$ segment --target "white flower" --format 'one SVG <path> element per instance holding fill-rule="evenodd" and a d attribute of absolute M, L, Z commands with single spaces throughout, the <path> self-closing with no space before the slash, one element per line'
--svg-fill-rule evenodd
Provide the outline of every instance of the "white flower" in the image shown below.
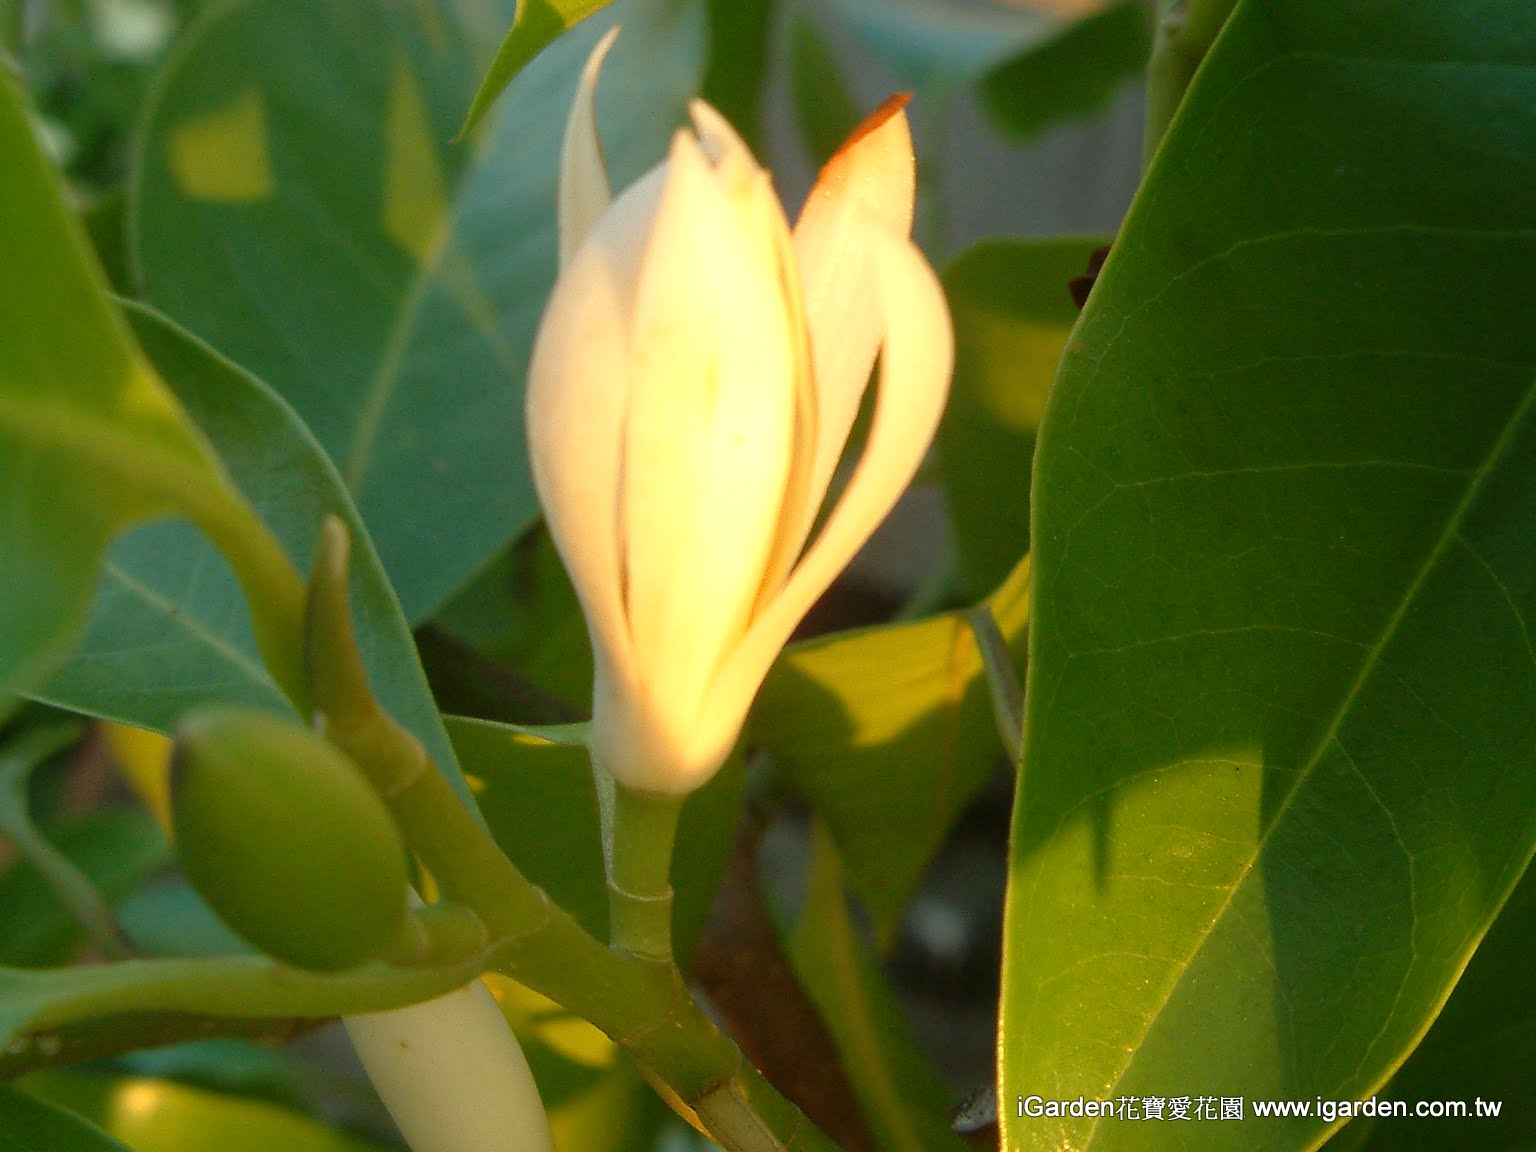
<path fill-rule="evenodd" d="M 941 289 L 909 234 L 915 173 L 909 131 L 899 99 L 879 109 L 824 167 L 792 234 L 766 175 L 719 112 L 697 100 L 690 107 L 694 131 L 677 132 L 666 160 L 612 199 L 592 111 L 597 76 L 611 33 L 586 65 L 566 131 L 560 194 L 561 271 L 534 347 L 526 404 L 533 473 L 549 526 L 584 608 L 596 660 L 592 744 L 597 759 L 619 782 L 641 790 L 682 795 L 708 780 L 730 752 L 758 687 L 797 623 L 884 518 L 914 474 L 932 439 L 947 394 L 953 337 Z M 816 536 L 810 539 L 878 354 L 879 393 L 863 456 Z"/>

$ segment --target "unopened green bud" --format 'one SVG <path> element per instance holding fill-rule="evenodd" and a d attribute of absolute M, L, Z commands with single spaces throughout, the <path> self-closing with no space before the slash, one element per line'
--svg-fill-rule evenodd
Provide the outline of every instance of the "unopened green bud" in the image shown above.
<path fill-rule="evenodd" d="M 174 835 L 183 867 L 192 884 L 231 928 L 262 951 L 298 967 L 323 970 L 345 969 L 381 955 L 402 930 L 407 900 L 407 863 L 403 842 L 388 809 L 349 758 L 306 729 L 267 713 L 243 708 L 211 707 L 194 712 L 179 726 L 171 782 Z"/>

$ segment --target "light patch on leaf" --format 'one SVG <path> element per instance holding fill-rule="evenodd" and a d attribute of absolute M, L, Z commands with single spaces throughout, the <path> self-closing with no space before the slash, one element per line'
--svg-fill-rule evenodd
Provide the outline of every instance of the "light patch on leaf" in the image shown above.
<path fill-rule="evenodd" d="M 169 166 L 181 190 L 190 198 L 227 203 L 247 203 L 265 200 L 273 194 L 274 184 L 271 173 L 264 100 L 259 90 L 253 86 L 229 103 L 188 118 L 168 133 L 167 146 Z"/>
<path fill-rule="evenodd" d="M 396 59 L 387 110 L 383 226 L 389 237 L 424 266 L 433 264 L 444 233 L 447 200 L 444 177 L 418 81 L 403 54 Z"/>

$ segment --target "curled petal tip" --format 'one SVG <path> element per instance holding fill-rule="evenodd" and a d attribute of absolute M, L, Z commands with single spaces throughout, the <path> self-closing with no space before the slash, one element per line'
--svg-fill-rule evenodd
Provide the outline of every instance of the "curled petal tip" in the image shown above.
<path fill-rule="evenodd" d="M 596 120 L 595 97 L 601 68 L 619 33 L 619 26 L 614 26 L 599 40 L 584 65 L 567 122 L 562 148 L 558 203 L 560 262 L 562 269 L 569 264 L 576 250 L 608 208 L 612 196 Z"/>

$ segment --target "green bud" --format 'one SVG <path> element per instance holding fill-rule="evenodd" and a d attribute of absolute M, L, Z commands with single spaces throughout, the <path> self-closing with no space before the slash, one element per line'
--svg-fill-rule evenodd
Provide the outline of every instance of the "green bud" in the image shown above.
<path fill-rule="evenodd" d="M 345 969 L 381 955 L 403 928 L 407 896 L 407 857 L 390 811 L 348 757 L 304 728 L 265 712 L 233 707 L 209 707 L 189 715 L 178 730 L 171 782 L 174 835 L 183 867 L 192 884 L 231 928 L 264 952 L 298 967 L 322 970 Z"/>

